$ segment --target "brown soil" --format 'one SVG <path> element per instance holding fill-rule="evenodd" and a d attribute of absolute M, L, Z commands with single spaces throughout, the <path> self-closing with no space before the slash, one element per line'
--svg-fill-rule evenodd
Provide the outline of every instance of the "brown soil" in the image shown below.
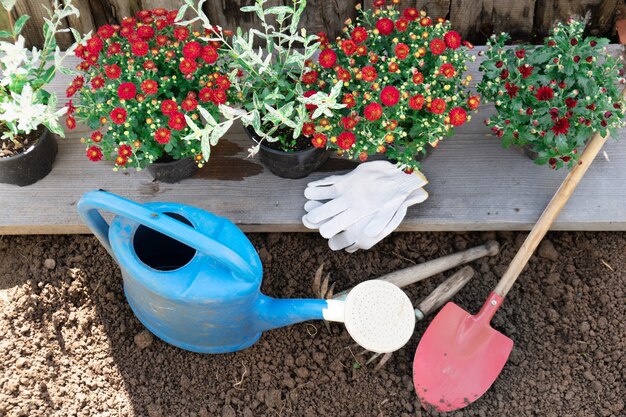
<path fill-rule="evenodd" d="M 0 140 L 0 158 L 11 157 L 16 155 L 29 148 L 28 147 L 32 144 L 38 140 L 41 136 L 43 132 L 43 128 L 39 128 L 38 130 L 32 132 L 27 135 L 21 135 L 16 137 L 16 141 L 14 142 L 10 140 Z M 0 130 L 0 136 L 4 133 Z"/>
<path fill-rule="evenodd" d="M 331 335 L 320 321 L 266 332 L 258 343 L 245 351 L 222 355 L 204 355 L 187 352 L 163 343 L 146 332 L 125 301 L 119 269 L 92 236 L 45 236 L 41 237 L 0 237 L 0 416 L 216 416 L 385 416 L 400 417 L 433 415 L 421 410 L 412 386 L 411 366 L 416 345 L 427 324 L 419 323 L 413 339 L 379 372 L 362 365 L 367 356 L 359 356 L 343 326 L 333 323 Z M 550 234 L 494 319 L 494 326 L 516 341 L 513 353 L 500 377 L 483 398 L 451 416 L 624 416 L 626 392 L 626 233 L 557 233 Z M 317 267 L 324 260 L 339 290 L 369 278 L 462 249 L 496 236 L 504 248 L 499 256 L 474 262 L 478 277 L 454 299 L 457 303 L 475 313 L 523 240 L 522 233 L 417 233 L 392 235 L 373 250 L 352 255 L 328 251 L 324 240 L 313 234 L 251 234 L 265 266 L 264 293 L 278 297 L 311 297 L 310 283 Z M 407 289 L 416 305 L 444 276 L 438 276 Z"/>

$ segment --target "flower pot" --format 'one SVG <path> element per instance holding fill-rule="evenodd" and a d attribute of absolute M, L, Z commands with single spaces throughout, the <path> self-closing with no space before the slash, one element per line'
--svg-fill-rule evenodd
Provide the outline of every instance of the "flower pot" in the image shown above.
<path fill-rule="evenodd" d="M 259 156 L 262 162 L 270 171 L 276 175 L 284 178 L 295 179 L 304 178 L 316 170 L 327 161 L 331 154 L 331 150 L 313 147 L 302 151 L 288 152 L 273 149 L 261 142 Z M 245 131 L 252 140 L 255 140 L 255 134 L 246 127 Z"/>
<path fill-rule="evenodd" d="M 51 170 L 57 154 L 58 148 L 55 136 L 47 128 L 41 127 L 33 134 L 40 137 L 24 151 L 14 156 L 0 158 L 0 183 L 6 183 L 21 186 L 26 186 L 34 183 L 45 177 Z"/>
<path fill-rule="evenodd" d="M 519 147 L 521 146 L 515 146 L 518 152 L 525 156 L 534 161 L 538 157 L 538 153 L 533 150 L 531 145 L 530 144 L 526 144 L 526 145 Z"/>
<path fill-rule="evenodd" d="M 164 162 L 157 161 L 149 165 L 147 169 L 154 179 L 161 182 L 170 183 L 176 183 L 192 176 L 198 169 L 197 164 L 192 157 Z"/>

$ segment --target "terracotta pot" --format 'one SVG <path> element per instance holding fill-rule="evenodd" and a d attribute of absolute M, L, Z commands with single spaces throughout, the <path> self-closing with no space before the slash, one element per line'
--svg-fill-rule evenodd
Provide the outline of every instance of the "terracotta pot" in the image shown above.
<path fill-rule="evenodd" d="M 34 183 L 45 177 L 51 170 L 57 154 L 58 148 L 55 136 L 49 130 L 44 127 L 40 127 L 37 131 L 39 138 L 24 151 L 14 156 L 0 158 L 0 183 L 6 183 L 21 186 L 26 186 Z"/>
<path fill-rule="evenodd" d="M 191 177 L 198 169 L 197 165 L 193 157 L 183 158 L 183 159 L 164 162 L 156 162 L 148 165 L 147 169 L 154 179 L 161 182 L 170 183 L 176 183 Z"/>
<path fill-rule="evenodd" d="M 259 156 L 262 162 L 271 172 L 280 177 L 292 179 L 304 178 L 316 170 L 327 161 L 333 151 L 315 147 L 301 151 L 287 152 L 273 149 L 261 143 L 259 152 Z M 245 131 L 251 139 L 256 141 L 256 135 L 245 126 Z"/>

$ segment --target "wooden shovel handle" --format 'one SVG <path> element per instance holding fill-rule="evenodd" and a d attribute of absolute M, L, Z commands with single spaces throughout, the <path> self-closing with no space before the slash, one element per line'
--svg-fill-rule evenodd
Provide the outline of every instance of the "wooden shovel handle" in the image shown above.
<path fill-rule="evenodd" d="M 567 176 L 553 197 L 537 222 L 530 232 L 508 268 L 494 290 L 497 295 L 505 297 L 516 280 L 519 276 L 539 244 L 554 222 L 576 188 L 582 178 L 593 161 L 608 138 L 608 136 L 602 137 L 597 131 L 592 137 L 586 148 L 580 158 L 579 164 L 574 167 Z M 622 99 L 626 93 L 626 87 L 621 93 Z"/>
<path fill-rule="evenodd" d="M 430 294 L 426 298 L 422 300 L 416 310 L 416 316 L 419 318 L 423 318 L 441 307 L 445 303 L 450 300 L 453 296 L 469 282 L 474 275 L 474 271 L 470 266 L 466 266 L 448 278 L 442 283 Z"/>

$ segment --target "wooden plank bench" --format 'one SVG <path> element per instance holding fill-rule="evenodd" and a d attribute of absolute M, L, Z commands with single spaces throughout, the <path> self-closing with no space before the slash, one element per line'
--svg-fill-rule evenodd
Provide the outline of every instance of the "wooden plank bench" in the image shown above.
<path fill-rule="evenodd" d="M 69 234 L 89 232 L 78 217 L 75 204 L 84 192 L 94 189 L 103 189 L 140 202 L 157 201 L 173 201 L 197 206 L 230 219 L 248 232 L 295 232 L 308 231 L 301 222 L 305 200 L 303 192 L 307 182 L 338 172 L 344 172 L 356 166 L 354 162 L 333 158 L 319 171 L 304 179 L 292 180 L 276 177 L 263 167 L 256 158 L 246 158 L 250 143 L 240 126 L 234 126 L 215 149 L 208 164 L 195 177 L 176 184 L 154 182 L 147 172 L 112 172 L 110 162 L 92 163 L 85 156 L 85 146 L 79 143 L 79 137 L 87 135 L 87 130 L 80 126 L 59 142 L 59 152 L 52 173 L 38 183 L 24 188 L 0 184 L 0 234 Z M 530 160 L 513 149 L 502 149 L 498 140 L 488 132 L 481 120 L 494 112 L 493 106 L 483 106 L 472 122 L 461 127 L 453 137 L 447 138 L 423 164 L 423 171 L 431 183 L 426 188 L 431 196 L 427 201 L 410 209 L 399 230 L 406 231 L 526 230 L 530 229 L 565 176 L 566 170 L 553 171 L 545 166 L 537 166 Z M 626 139 L 626 128 L 619 131 L 620 141 L 610 140 L 553 226 L 553 230 L 626 230 Z M 69 82 L 68 76 L 57 76 L 52 87 L 63 104 L 66 100 L 64 92 Z M 478 59 L 470 68 L 475 83 L 479 80 Z M 613 45 L 610 53 L 617 54 L 623 53 L 622 46 Z"/>

